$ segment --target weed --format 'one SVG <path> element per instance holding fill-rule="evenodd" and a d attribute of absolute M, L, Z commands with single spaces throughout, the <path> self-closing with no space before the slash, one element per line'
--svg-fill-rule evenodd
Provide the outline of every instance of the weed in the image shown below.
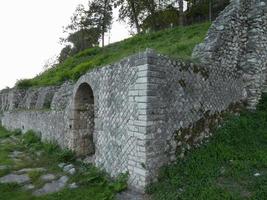
<path fill-rule="evenodd" d="M 34 183 L 38 181 L 39 181 L 40 178 L 42 174 L 42 172 L 38 171 L 30 171 L 28 174 L 31 179 L 32 182 Z"/>

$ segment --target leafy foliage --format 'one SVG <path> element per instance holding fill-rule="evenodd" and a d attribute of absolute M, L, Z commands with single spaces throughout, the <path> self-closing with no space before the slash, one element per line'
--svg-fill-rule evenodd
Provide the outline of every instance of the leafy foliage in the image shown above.
<path fill-rule="evenodd" d="M 179 11 L 171 5 L 166 8 L 167 9 L 162 9 L 155 12 L 154 15 L 150 15 L 145 19 L 143 20 L 142 25 L 142 29 L 145 30 L 149 30 L 149 29 L 157 31 L 160 30 L 172 27 L 178 26 L 179 24 Z"/>
<path fill-rule="evenodd" d="M 188 8 L 185 13 L 185 20 L 186 24 L 190 24 L 194 23 L 209 20 L 207 19 L 211 18 L 211 20 L 217 19 L 216 18 L 219 14 L 230 2 L 229 0 L 204 0 L 200 1 L 190 0 L 186 0 L 188 5 Z"/>
<path fill-rule="evenodd" d="M 67 38 L 60 39 L 62 43 L 68 43 L 61 51 L 58 61 L 61 63 L 70 56 L 75 54 L 88 48 L 94 47 L 99 45 L 99 40 L 102 36 L 102 46 L 104 46 L 104 35 L 111 27 L 113 11 L 112 6 L 112 2 L 109 0 L 98 0 L 89 2 L 89 6 L 87 10 L 83 5 L 78 5 L 71 19 L 71 23 L 65 28 L 65 32 L 69 32 Z"/>
<path fill-rule="evenodd" d="M 15 85 L 15 87 L 22 89 L 27 88 L 32 86 L 32 82 L 31 79 L 20 79 L 22 80 L 18 80 Z"/>

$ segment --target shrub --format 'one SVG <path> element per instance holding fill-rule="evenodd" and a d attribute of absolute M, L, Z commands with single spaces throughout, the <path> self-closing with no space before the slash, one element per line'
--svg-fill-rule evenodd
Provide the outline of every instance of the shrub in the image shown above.
<path fill-rule="evenodd" d="M 121 192 L 127 189 L 127 182 L 129 177 L 129 173 L 127 172 L 128 173 L 123 173 L 118 176 L 116 180 L 111 186 L 113 190 L 117 192 Z"/>
<path fill-rule="evenodd" d="M 16 87 L 20 89 L 28 88 L 33 86 L 34 85 L 31 79 L 20 79 L 22 80 L 18 80 L 15 85 L 15 87 Z"/>
<path fill-rule="evenodd" d="M 71 162 L 75 160 L 75 153 L 72 151 L 67 149 L 63 149 L 63 150 L 57 152 L 57 160 L 60 162 Z"/>
<path fill-rule="evenodd" d="M 41 177 L 42 173 L 43 172 L 37 171 L 30 171 L 28 174 L 31 179 L 32 182 L 37 182 L 40 177 Z"/>
<path fill-rule="evenodd" d="M 29 147 L 30 146 L 34 146 L 35 148 L 37 144 L 39 146 L 41 144 L 41 140 L 40 139 L 34 131 L 30 130 L 31 131 L 26 132 L 23 136 L 22 140 L 23 144 Z"/>
<path fill-rule="evenodd" d="M 47 143 L 43 143 L 43 148 L 46 153 L 53 156 L 57 161 L 62 162 L 71 162 L 75 160 L 75 153 L 72 151 L 68 149 L 61 149 L 56 143 L 46 142 Z"/>
<path fill-rule="evenodd" d="M 16 136 L 23 134 L 22 133 L 21 129 L 16 129 L 11 133 Z"/>

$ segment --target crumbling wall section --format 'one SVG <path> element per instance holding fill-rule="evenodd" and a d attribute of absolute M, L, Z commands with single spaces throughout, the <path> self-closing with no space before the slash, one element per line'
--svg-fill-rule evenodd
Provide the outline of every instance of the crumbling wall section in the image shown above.
<path fill-rule="evenodd" d="M 267 0 L 232 0 L 230 4 L 213 23 L 203 43 L 196 46 L 193 53 L 193 57 L 199 59 L 204 64 L 219 67 L 235 73 L 236 74 L 241 74 L 245 85 L 247 96 L 247 107 L 250 109 L 255 109 L 264 88 L 264 84 L 266 81 L 267 47 Z"/>

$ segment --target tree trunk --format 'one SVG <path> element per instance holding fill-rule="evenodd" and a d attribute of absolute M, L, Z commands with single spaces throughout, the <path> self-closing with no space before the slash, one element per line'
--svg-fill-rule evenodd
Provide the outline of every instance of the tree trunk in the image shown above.
<path fill-rule="evenodd" d="M 105 36 L 106 22 L 106 16 L 107 8 L 108 0 L 105 0 L 104 3 L 103 17 L 102 22 L 102 47 L 106 46 L 105 45 Z"/>
<path fill-rule="evenodd" d="M 134 0 L 130 0 L 130 5 L 132 12 L 134 20 L 134 21 L 137 31 L 138 35 L 140 32 L 140 27 L 138 19 L 138 14 L 137 14 L 135 5 Z"/>
<path fill-rule="evenodd" d="M 209 0 L 209 21 L 212 22 L 212 4 L 211 0 Z"/>
<path fill-rule="evenodd" d="M 106 46 L 105 45 L 105 35 L 103 31 L 102 33 L 102 47 Z"/>
<path fill-rule="evenodd" d="M 152 19 L 153 29 L 156 30 L 157 30 L 156 22 L 155 17 L 155 7 L 156 9 L 155 1 L 153 0 L 151 0 L 147 3 L 149 3 L 148 8 L 149 6 L 150 15 L 151 13 Z"/>
<path fill-rule="evenodd" d="M 183 0 L 179 0 L 178 4 L 179 2 L 179 25 L 182 26 L 184 25 L 184 19 L 183 4 Z"/>

